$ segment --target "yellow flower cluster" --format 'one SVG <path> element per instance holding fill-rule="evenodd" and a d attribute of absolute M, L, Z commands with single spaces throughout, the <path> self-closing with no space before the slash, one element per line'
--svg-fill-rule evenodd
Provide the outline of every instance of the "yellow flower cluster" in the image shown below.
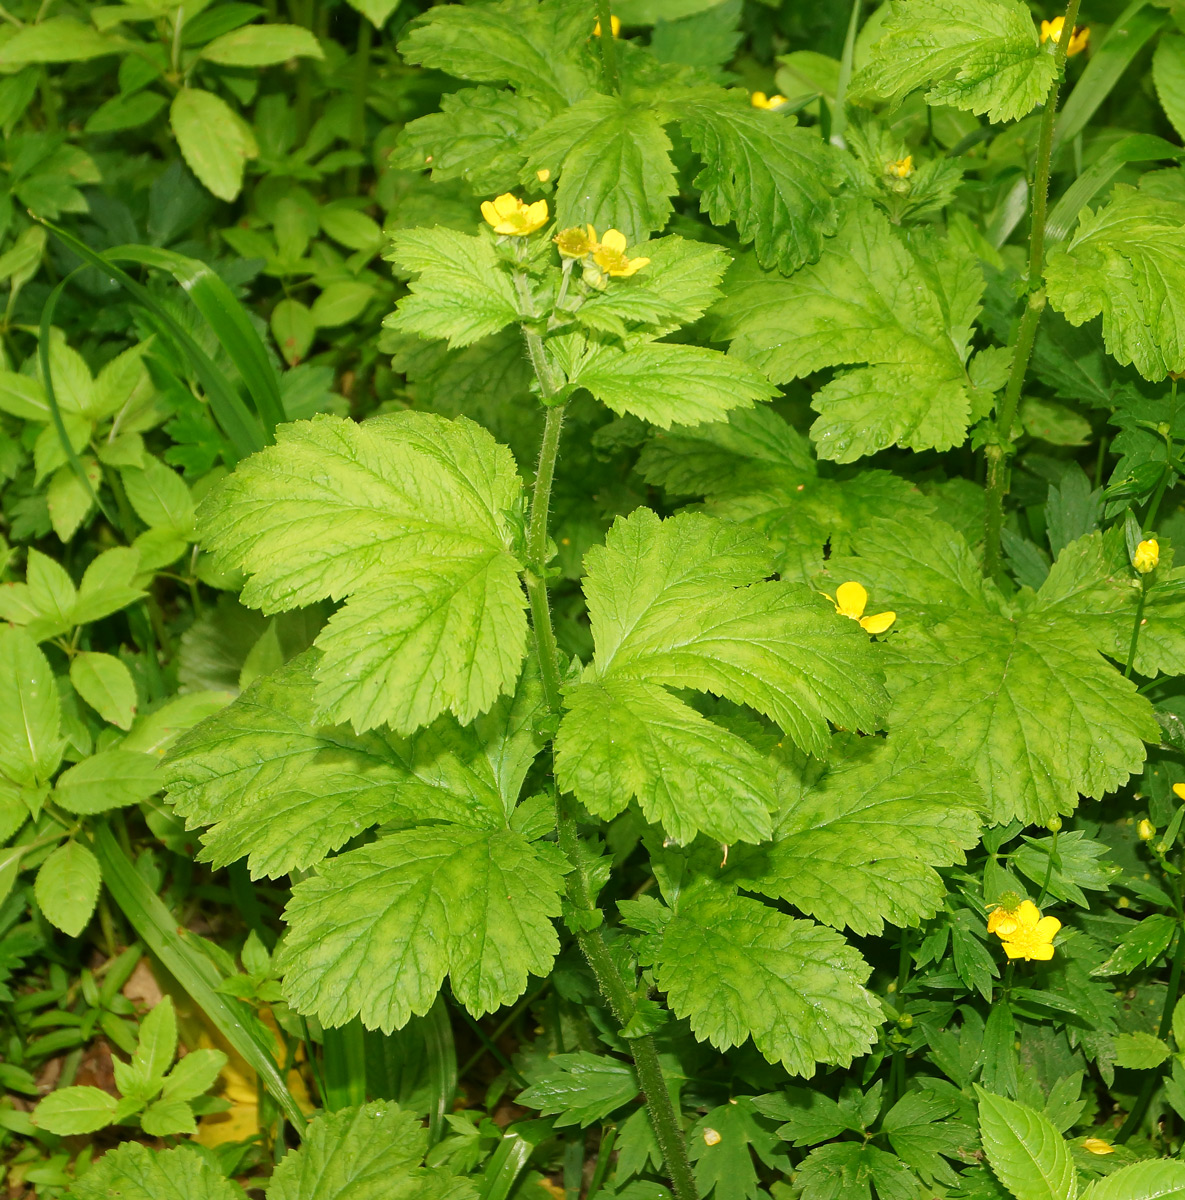
<path fill-rule="evenodd" d="M 1044 43 L 1051 40 L 1056 44 L 1059 43 L 1064 29 L 1065 16 L 1058 16 L 1051 20 L 1042 20 L 1041 25 L 1040 41 Z M 1088 27 L 1075 27 L 1071 35 L 1067 49 L 1067 56 L 1071 57 L 1084 50 L 1089 40 L 1090 31 Z"/>
<path fill-rule="evenodd" d="M 912 155 L 908 155 L 902 159 L 887 163 L 885 169 L 887 174 L 895 177 L 899 179 L 905 179 L 911 176 L 914 172 L 914 167 Z"/>
<path fill-rule="evenodd" d="M 887 631 L 897 618 L 895 612 L 889 611 L 863 616 L 868 600 L 868 592 L 860 583 L 851 581 L 841 584 L 837 589 L 835 597 L 827 596 L 835 605 L 838 614 L 857 621 L 868 634 L 879 634 Z"/>
<path fill-rule="evenodd" d="M 1061 921 L 1051 916 L 1043 916 L 1033 901 L 1025 900 L 1014 909 L 996 908 L 989 914 L 987 931 L 1000 937 L 1006 955 L 1012 959 L 1022 958 L 1026 960 L 1049 961 L 1054 955 L 1053 939 L 1061 927 Z"/>
<path fill-rule="evenodd" d="M 1159 562 L 1159 548 L 1158 541 L 1154 539 L 1147 539 L 1140 542 L 1132 558 L 1133 567 L 1139 574 L 1144 575 L 1149 573 L 1156 568 Z"/>
<path fill-rule="evenodd" d="M 765 110 L 776 111 L 785 106 L 789 102 L 785 96 L 778 94 L 767 96 L 764 92 L 756 91 L 751 94 L 751 103 L 752 107 Z"/>
<path fill-rule="evenodd" d="M 505 193 L 490 201 L 482 202 L 481 209 L 483 217 L 496 233 L 506 236 L 523 236 L 534 232 L 546 224 L 549 214 L 547 200 L 542 200 L 529 204 L 510 193 Z"/>
<path fill-rule="evenodd" d="M 562 257 L 572 259 L 585 259 L 590 257 L 600 272 L 613 277 L 630 277 L 651 261 L 649 257 L 629 258 L 625 253 L 627 245 L 625 236 L 618 230 L 610 229 L 599 240 L 595 228 L 590 224 L 584 227 L 577 226 L 561 231 L 554 240 Z"/>

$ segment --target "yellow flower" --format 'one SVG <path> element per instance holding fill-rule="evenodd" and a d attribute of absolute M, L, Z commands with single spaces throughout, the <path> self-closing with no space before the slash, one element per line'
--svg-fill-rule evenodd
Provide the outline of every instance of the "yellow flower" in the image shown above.
<path fill-rule="evenodd" d="M 1147 539 L 1139 543 L 1133 556 L 1132 561 L 1135 570 L 1141 574 L 1148 574 L 1157 567 L 1159 560 L 1159 546 L 1156 539 Z"/>
<path fill-rule="evenodd" d="M 1114 1146 L 1110 1143 L 1098 1138 L 1088 1137 L 1082 1143 L 1083 1148 L 1095 1155 L 1108 1155 L 1114 1153 Z"/>
<path fill-rule="evenodd" d="M 521 236 L 529 234 L 541 228 L 548 221 L 548 207 L 546 199 L 529 204 L 510 193 L 506 193 L 491 201 L 482 202 L 481 209 L 483 217 L 496 233 L 508 236 Z"/>
<path fill-rule="evenodd" d="M 610 21 L 613 38 L 619 35 L 622 23 L 618 16 L 611 14 Z M 594 28 L 593 36 L 597 37 L 601 36 L 601 26 L 599 18 Z"/>
<path fill-rule="evenodd" d="M 722 1141 L 722 1135 L 716 1130 L 712 1128 L 704 1128 L 702 1136 L 706 1145 L 710 1147 L 717 1145 Z"/>
<path fill-rule="evenodd" d="M 883 633 L 895 622 L 896 616 L 895 612 L 890 611 L 864 616 L 864 611 L 868 601 L 868 591 L 858 582 L 845 582 L 838 587 L 834 598 L 827 596 L 835 605 L 837 613 L 858 621 L 862 628 L 869 634 Z"/>
<path fill-rule="evenodd" d="M 756 91 L 751 94 L 751 105 L 756 108 L 772 111 L 777 111 L 788 103 L 787 98 L 779 93 L 768 97 L 764 92 Z"/>
<path fill-rule="evenodd" d="M 551 174 L 550 170 L 547 168 L 542 168 L 536 171 L 536 177 L 541 182 L 546 182 L 550 180 Z"/>
<path fill-rule="evenodd" d="M 1009 937 L 1020 928 L 1015 910 L 1010 910 L 1002 906 L 996 906 L 988 916 L 987 929 L 989 934 L 994 933 L 1004 939 Z"/>
<path fill-rule="evenodd" d="M 554 239 L 561 256 L 574 259 L 584 258 L 595 251 L 598 246 L 595 228 L 590 224 L 585 227 L 576 226 L 561 231 Z"/>
<path fill-rule="evenodd" d="M 913 174 L 914 170 L 912 155 L 907 155 L 902 159 L 890 162 L 886 164 L 886 173 L 900 179 L 904 179 L 909 177 Z"/>
<path fill-rule="evenodd" d="M 1172 786 L 1173 793 L 1180 799 L 1185 800 L 1185 784 L 1181 783 L 1177 783 Z"/>
<path fill-rule="evenodd" d="M 1042 43 L 1052 40 L 1055 44 L 1059 42 L 1064 29 L 1064 16 L 1059 16 L 1051 20 L 1042 20 L 1040 39 Z M 1071 36 L 1067 49 L 1067 56 L 1071 57 L 1081 52 L 1087 46 L 1090 31 L 1088 27 L 1075 27 Z"/>
<path fill-rule="evenodd" d="M 1033 901 L 1025 900 L 1014 911 L 999 918 L 993 930 L 989 920 L 989 930 L 1001 938 L 1006 955 L 1013 959 L 1048 961 L 1053 957 L 1054 951 L 1052 944 L 1053 939 L 1061 927 L 1061 921 L 1051 916 L 1043 916 Z"/>
<path fill-rule="evenodd" d="M 630 277 L 651 261 L 649 257 L 628 258 L 626 254 L 626 240 L 624 234 L 614 229 L 609 229 L 593 251 L 593 259 L 597 266 L 608 275 L 616 277 Z"/>
<path fill-rule="evenodd" d="M 1139 839 L 1143 841 L 1150 841 L 1155 836 L 1157 831 L 1155 826 L 1148 818 L 1144 818 L 1138 824 L 1137 828 Z"/>

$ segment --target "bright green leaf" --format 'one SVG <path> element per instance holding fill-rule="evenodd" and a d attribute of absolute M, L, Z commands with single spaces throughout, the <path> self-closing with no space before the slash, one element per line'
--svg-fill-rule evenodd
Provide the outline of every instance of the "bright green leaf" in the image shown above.
<path fill-rule="evenodd" d="M 39 868 L 34 885 L 34 894 L 42 913 L 49 922 L 71 937 L 78 937 L 89 921 L 98 899 L 101 881 L 99 864 L 93 853 L 79 842 L 68 842 L 52 852 Z"/>
<path fill-rule="evenodd" d="M 185 161 L 202 184 L 218 198 L 227 201 L 235 200 L 241 190 L 246 161 L 259 155 L 258 146 L 250 126 L 218 95 L 195 88 L 182 88 L 173 99 L 170 111 L 170 123 Z"/>

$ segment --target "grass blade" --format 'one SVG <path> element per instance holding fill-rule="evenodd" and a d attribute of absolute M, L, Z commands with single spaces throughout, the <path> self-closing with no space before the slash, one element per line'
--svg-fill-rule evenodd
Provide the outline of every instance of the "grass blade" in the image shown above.
<path fill-rule="evenodd" d="M 519 1123 L 508 1128 L 484 1172 L 479 1189 L 480 1200 L 506 1200 L 535 1148 L 552 1134 L 552 1122 L 548 1120 L 533 1120 Z"/>
<path fill-rule="evenodd" d="M 457 1066 L 456 1051 L 447 1006 L 442 995 L 438 995 L 435 1002 L 425 1018 L 423 1030 L 428 1056 L 428 1072 L 432 1105 L 429 1112 L 429 1145 L 435 1145 L 443 1134 L 445 1113 L 450 1112 L 457 1085 Z"/>
<path fill-rule="evenodd" d="M 258 1042 L 243 1019 L 239 1002 L 214 990 L 221 980 L 213 963 L 188 945 L 178 930 L 176 919 L 134 868 L 106 824 L 96 826 L 91 846 L 100 863 L 104 884 L 140 938 L 204 1012 L 226 1040 L 252 1068 L 300 1136 L 307 1123 L 270 1052 Z"/>
<path fill-rule="evenodd" d="M 364 1030 L 360 1020 L 356 1018 L 343 1026 L 323 1029 L 322 1059 L 325 1087 L 324 1104 L 329 1111 L 337 1111 L 343 1108 L 362 1105 L 367 1100 L 366 1059 L 366 1046 Z"/>
<path fill-rule="evenodd" d="M 61 242 L 85 262 L 121 284 L 137 302 L 144 306 L 169 333 L 188 357 L 198 379 L 209 398 L 212 412 L 240 458 L 245 457 L 262 449 L 265 444 L 261 429 L 230 382 L 193 338 L 153 296 L 150 292 L 114 263 L 65 230 L 43 219 L 43 224 Z"/>

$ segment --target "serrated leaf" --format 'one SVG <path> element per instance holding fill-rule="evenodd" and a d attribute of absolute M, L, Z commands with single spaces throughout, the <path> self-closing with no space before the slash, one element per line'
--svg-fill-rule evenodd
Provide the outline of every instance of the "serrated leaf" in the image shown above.
<path fill-rule="evenodd" d="M 1077 1190 L 1076 1172 L 1066 1144 L 1058 1132 L 1044 1115 L 1023 1104 L 992 1094 L 977 1086 L 981 1138 L 985 1152 L 995 1174 L 1018 1200 L 1073 1200 Z"/>
<path fill-rule="evenodd" d="M 472 726 L 463 729 L 447 716 L 408 741 L 378 731 L 356 735 L 347 727 L 322 725 L 315 717 L 315 652 L 298 657 L 273 674 L 257 681 L 234 703 L 184 736 L 173 748 L 164 776 L 177 812 L 192 827 L 209 824 L 200 858 L 222 866 L 247 854 L 252 876 L 275 876 L 311 866 L 371 825 L 392 821 L 444 820 L 489 830 L 504 826 L 517 800 L 522 781 L 539 747 L 534 725 L 541 699 L 536 672 L 525 672 L 513 697 L 502 698 Z"/>
<path fill-rule="evenodd" d="M 929 85 L 925 100 L 932 105 L 948 105 L 987 116 L 991 122 L 1015 121 L 1029 112 L 1046 97 L 1055 75 L 1054 42 L 1041 45 L 1029 8 L 1019 0 L 895 0 L 881 38 L 872 48 L 869 61 L 851 80 L 851 94 L 899 101 L 912 90 Z"/>
<path fill-rule="evenodd" d="M 591 95 L 556 116 L 527 140 L 522 178 L 528 185 L 543 168 L 559 181 L 556 196 L 556 220 L 560 228 L 591 224 L 601 233 L 611 228 L 621 231 L 632 245 L 665 226 L 672 208 L 670 198 L 677 188 L 669 138 L 657 113 L 649 106 L 615 96 Z"/>
<path fill-rule="evenodd" d="M 416 119 L 402 127 L 390 165 L 404 169 L 429 169 L 433 179 L 441 182 L 463 177 L 477 194 L 499 193 L 514 189 L 521 174 L 527 140 L 550 117 L 550 111 L 534 101 L 509 91 L 480 86 L 442 95 L 439 110 Z"/>
<path fill-rule="evenodd" d="M 1181 1200 L 1185 1195 L 1185 1164 L 1177 1160 L 1163 1158 L 1128 1165 L 1092 1183 L 1082 1193 L 1081 1200 Z"/>
<path fill-rule="evenodd" d="M 1144 1070 L 1159 1067 L 1172 1053 L 1169 1046 L 1160 1038 L 1143 1030 L 1132 1033 L 1121 1033 L 1115 1037 L 1114 1048 L 1116 1065 L 1128 1069 Z"/>
<path fill-rule="evenodd" d="M 94 1132 L 110 1124 L 118 1102 L 113 1095 L 94 1086 L 72 1086 L 53 1091 L 38 1104 L 32 1115 L 33 1123 L 39 1128 L 60 1136 L 73 1136 Z"/>
<path fill-rule="evenodd" d="M 959 1161 L 975 1140 L 974 1131 L 962 1123 L 955 1115 L 957 1106 L 955 1101 L 926 1091 L 907 1092 L 886 1114 L 883 1126 L 893 1150 L 927 1182 L 938 1181 L 953 1186 L 958 1179 L 943 1157 Z"/>
<path fill-rule="evenodd" d="M 207 1158 L 185 1147 L 153 1152 L 140 1142 L 126 1141 L 99 1158 L 90 1170 L 73 1181 L 70 1192 L 74 1200 L 108 1200 L 113 1194 L 124 1200 L 159 1200 L 167 1196 L 180 1196 L 187 1200 L 243 1200 L 245 1193 L 237 1184 L 222 1177 Z"/>
<path fill-rule="evenodd" d="M 778 818 L 771 844 L 753 852 L 739 851 L 732 879 L 745 889 L 790 902 L 798 909 L 828 924 L 860 934 L 882 933 L 885 921 L 898 925 L 913 925 L 938 910 L 947 888 L 933 867 L 962 864 L 965 851 L 978 841 L 982 796 L 974 780 L 941 750 L 891 740 L 866 739 L 855 745 L 819 781 L 788 800 Z"/>
<path fill-rule="evenodd" d="M 1053 250 L 1047 259 L 1045 277 L 1050 305 L 1062 312 L 1073 325 L 1079 325 L 1101 314 L 1106 348 L 1122 365 L 1133 364 L 1145 379 L 1162 380 L 1168 372 L 1185 371 L 1185 204 L 1145 194 L 1119 183 L 1112 189 L 1110 202 L 1093 213 L 1084 208 L 1076 231 L 1065 247 Z"/>
<path fill-rule="evenodd" d="M 701 207 L 715 226 L 735 222 L 742 245 L 753 241 L 756 256 L 764 267 L 791 271 L 819 257 L 827 237 L 836 231 L 837 219 L 832 190 L 840 184 L 839 160 L 833 149 L 812 130 L 799 128 L 776 114 L 753 109 L 745 100 L 720 92 L 719 98 L 692 99 L 677 106 L 681 129 L 704 164 L 693 183 L 701 191 Z"/>
<path fill-rule="evenodd" d="M 384 321 L 386 327 L 430 337 L 446 338 L 451 348 L 467 346 L 517 320 L 518 310 L 510 278 L 499 263 L 491 240 L 484 236 L 472 236 L 442 227 L 404 230 L 395 236 L 389 256 L 403 271 L 419 274 L 410 285 L 410 295 L 400 300 L 395 312 Z"/>
<path fill-rule="evenodd" d="M 937 246 L 938 275 L 906 245 L 885 216 L 866 202 L 851 206 L 819 261 L 787 277 L 748 266 L 738 268 L 726 283 L 726 299 L 717 309 L 717 337 L 732 340 L 731 352 L 755 364 L 775 382 L 785 382 L 825 368 L 861 363 L 868 364 L 839 374 L 815 393 L 811 406 L 821 415 L 810 431 L 820 457 L 845 463 L 895 444 L 911 449 L 948 449 L 964 442 L 971 413 L 964 364 L 983 279 L 974 260 L 948 243 Z"/>
<path fill-rule="evenodd" d="M 98 861 L 88 848 L 77 842 L 69 842 L 54 850 L 40 866 L 34 884 L 34 895 L 45 919 L 71 937 L 78 937 L 89 921 L 99 897 L 101 875 Z"/>
<path fill-rule="evenodd" d="M 325 1026 L 341 1025 L 359 1014 L 367 1027 L 394 1030 L 430 1008 L 447 973 L 456 999 L 478 1016 L 520 996 L 529 974 L 547 975 L 559 945 L 550 919 L 558 914 L 563 871 L 553 847 L 531 846 L 510 830 L 480 831 L 444 826 L 395 833 L 320 865 L 315 876 L 297 885 L 284 915 L 290 928 L 282 951 L 285 997 L 298 1012 L 317 1015 Z"/>
<path fill-rule="evenodd" d="M 140 1123 L 143 1131 L 151 1136 L 162 1137 L 197 1133 L 197 1127 L 193 1111 L 187 1103 L 179 1100 L 162 1100 L 155 1100 L 146 1107 L 140 1117 Z"/>
<path fill-rule="evenodd" d="M 791 1169 L 790 1159 L 779 1147 L 780 1138 L 773 1133 L 748 1097 L 737 1097 L 705 1114 L 693 1127 L 688 1136 L 688 1154 L 695 1166 L 696 1183 L 701 1198 L 712 1194 L 716 1200 L 756 1200 L 761 1191 L 752 1153 L 756 1154 L 766 1166 L 785 1173 Z"/>
<path fill-rule="evenodd" d="M 657 978 L 675 1015 L 688 1019 L 695 1035 L 724 1051 L 751 1036 L 757 1049 L 771 1062 L 780 1062 L 791 1073 L 811 1077 L 818 1061 L 845 1066 L 870 1046 L 881 1018 L 879 1010 L 862 985 L 870 971 L 858 954 L 836 933 L 809 921 L 795 920 L 753 899 L 704 891 L 683 895 L 665 930 L 658 955 Z"/>
<path fill-rule="evenodd" d="M 242 594 L 243 603 L 274 613 L 327 597 L 348 597 L 316 641 L 325 652 L 317 669 L 317 700 L 328 722 L 351 722 L 358 732 L 385 723 L 406 735 L 449 710 L 466 724 L 514 686 L 526 648 L 526 623 L 511 514 L 522 489 L 510 453 L 473 422 L 406 412 L 361 423 L 327 416 L 282 427 L 275 445 L 246 461 L 203 501 L 198 521 L 219 570 L 244 569 L 250 576 Z"/>
<path fill-rule="evenodd" d="M 914 1200 L 919 1194 L 918 1181 L 905 1164 L 892 1155 L 871 1145 L 847 1142 L 818 1147 L 809 1154 L 796 1173 L 796 1181 L 802 1186 L 802 1200 L 871 1200 L 871 1186 L 875 1185 L 878 1200 Z"/>
<path fill-rule="evenodd" d="M 589 39 L 592 26 L 587 5 L 577 0 L 503 0 L 482 7 L 440 6 L 415 22 L 398 46 L 404 61 L 441 70 L 468 80 L 491 83 L 510 82 L 519 92 L 536 97 L 552 107 L 573 103 L 591 89 L 594 76 L 592 60 L 577 51 Z"/>
<path fill-rule="evenodd" d="M 1141 967 L 1151 965 L 1168 948 L 1177 927 L 1173 918 L 1165 914 L 1153 913 L 1130 925 L 1124 932 L 1117 946 L 1105 962 L 1091 972 L 1092 976 L 1101 976 L 1127 974 Z M 1185 1038 L 1178 1038 L 1178 1044 L 1185 1044 Z"/>
<path fill-rule="evenodd" d="M 633 414 L 663 428 L 706 421 L 718 421 L 731 410 L 769 399 L 776 393 L 759 371 L 746 364 L 707 347 L 659 342 L 647 342 L 625 350 L 609 345 L 594 346 L 569 375 L 570 386 L 585 388 L 615 412 Z"/>
<path fill-rule="evenodd" d="M 182 88 L 173 99 L 170 111 L 170 124 L 186 163 L 201 183 L 218 198 L 227 201 L 234 200 L 240 192 L 247 160 L 258 157 L 259 149 L 250 126 L 218 95 L 195 88 Z"/>
<path fill-rule="evenodd" d="M 28 24 L 19 30 L 0 47 L 0 66 L 9 69 L 31 63 L 55 63 L 84 61 L 120 52 L 124 45 L 120 39 L 104 37 L 93 28 L 75 19 L 62 16 Z"/>
<path fill-rule="evenodd" d="M 971 770 L 988 799 L 990 820 L 1003 823 L 1017 816 L 1027 823 L 1045 823 L 1054 813 L 1074 811 L 1080 794 L 1097 798 L 1121 785 L 1144 762 L 1144 742 L 1160 737 L 1150 704 L 1100 656 L 1074 625 L 1038 611 L 1009 612 L 998 592 L 985 582 L 963 538 L 943 522 L 913 518 L 907 526 L 890 520 L 873 521 L 854 541 L 859 557 L 831 560 L 831 581 L 857 580 L 867 588 L 875 605 L 897 611 L 896 631 L 885 648 L 886 674 L 892 701 L 886 723 L 896 736 L 936 744 Z"/>
<path fill-rule="evenodd" d="M 387 1196 L 404 1200 L 418 1192 L 417 1185 L 432 1178 L 419 1164 L 427 1148 L 427 1131 L 414 1114 L 389 1101 L 379 1101 L 320 1115 L 311 1122 L 299 1148 L 285 1156 L 268 1183 L 266 1200 L 378 1200 Z M 459 1179 L 452 1184 L 458 1194 L 472 1193 L 470 1184 Z"/>
<path fill-rule="evenodd" d="M 517 1104 L 540 1111 L 544 1116 L 557 1114 L 556 1127 L 577 1124 L 583 1128 L 595 1123 L 638 1096 L 639 1086 L 633 1066 L 622 1060 L 584 1052 L 549 1056 L 530 1075 L 530 1086 L 516 1097 Z"/>

